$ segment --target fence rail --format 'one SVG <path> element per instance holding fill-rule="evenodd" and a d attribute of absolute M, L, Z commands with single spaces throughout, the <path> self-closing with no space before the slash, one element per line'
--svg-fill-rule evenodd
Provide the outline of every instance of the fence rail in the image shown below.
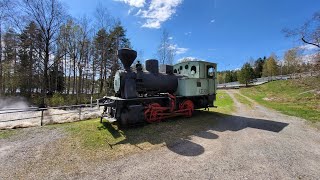
<path fill-rule="evenodd" d="M 51 107 L 41 108 L 37 107 L 19 108 L 12 108 L 0 109 L 0 129 L 8 129 L 22 127 L 38 126 L 42 126 L 48 124 L 62 123 L 67 122 L 71 122 L 98 117 L 101 114 L 99 101 L 94 104 L 85 104 L 65 106 Z"/>

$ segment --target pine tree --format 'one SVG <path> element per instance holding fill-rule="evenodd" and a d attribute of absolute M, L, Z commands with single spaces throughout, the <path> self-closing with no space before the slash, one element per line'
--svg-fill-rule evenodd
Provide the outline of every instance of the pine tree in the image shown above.
<path fill-rule="evenodd" d="M 14 94 L 17 92 L 18 86 L 18 78 L 19 80 L 18 73 L 19 62 L 17 50 L 18 52 L 18 35 L 13 29 L 9 29 L 4 35 L 4 39 L 3 40 L 4 44 L 4 48 L 3 53 L 4 53 L 3 68 L 3 72 L 2 70 L 3 76 L 3 92 L 6 92 L 10 94 Z"/>
<path fill-rule="evenodd" d="M 253 69 L 250 64 L 251 63 L 245 63 L 239 72 L 238 75 L 239 82 L 242 84 L 245 84 L 247 86 L 254 77 L 254 73 Z"/>
<path fill-rule="evenodd" d="M 19 73 L 20 79 L 19 77 L 20 82 L 19 82 L 21 93 L 26 96 L 30 96 L 32 92 L 32 89 L 36 86 L 38 85 L 34 83 L 37 82 L 35 77 L 34 76 L 35 72 L 36 52 L 38 37 L 37 39 L 38 34 L 38 30 L 35 23 L 31 21 L 25 28 L 20 35 L 19 50 L 20 65 L 18 73 Z"/>

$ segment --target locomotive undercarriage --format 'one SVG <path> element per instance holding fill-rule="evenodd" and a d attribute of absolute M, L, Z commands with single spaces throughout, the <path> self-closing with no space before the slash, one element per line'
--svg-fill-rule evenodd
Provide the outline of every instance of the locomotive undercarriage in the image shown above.
<path fill-rule="evenodd" d="M 154 97 L 148 97 L 128 99 L 124 99 L 117 97 L 107 97 L 104 102 L 104 109 L 103 113 L 101 117 L 101 122 L 103 118 L 104 118 L 111 122 L 117 122 L 120 126 L 125 127 L 140 124 L 142 124 L 146 122 L 150 123 L 159 122 L 171 117 L 180 116 L 191 117 L 194 109 L 214 107 L 213 102 L 215 98 L 215 94 L 211 95 L 195 96 L 176 96 L 169 94 L 162 94 L 162 96 Z"/>

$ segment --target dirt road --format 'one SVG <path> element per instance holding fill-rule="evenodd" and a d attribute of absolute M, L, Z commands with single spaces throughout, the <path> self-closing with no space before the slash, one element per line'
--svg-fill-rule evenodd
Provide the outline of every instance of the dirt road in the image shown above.
<path fill-rule="evenodd" d="M 46 156 L 40 153 L 41 149 L 48 148 L 48 141 L 56 141 L 61 135 L 57 129 L 52 130 L 46 138 L 39 142 L 43 134 L 48 135 L 48 132 L 39 132 L 28 138 L 28 143 L 17 143 L 0 140 L 0 179 L 20 178 L 27 179 L 100 179 L 320 179 L 320 132 L 306 124 L 304 120 L 298 118 L 287 116 L 254 103 L 253 108 L 237 101 L 233 95 L 239 91 L 227 90 L 228 94 L 233 98 L 237 111 L 231 116 L 227 116 L 213 119 L 217 122 L 215 126 L 209 127 L 204 131 L 199 132 L 191 136 L 164 147 L 123 157 L 113 161 L 87 162 L 81 161 L 81 157 L 75 155 L 76 162 L 67 157 L 62 163 L 79 163 L 74 168 L 67 171 L 54 161 L 48 169 L 45 163 L 42 167 L 46 173 L 38 175 L 41 170 L 33 169 L 28 169 L 24 175 L 16 174 L 15 170 L 22 167 L 27 167 L 28 163 L 42 163 L 36 161 L 37 156 Z M 31 150 L 37 150 L 38 153 L 30 153 Z M 63 154 L 55 153 L 57 158 Z"/>

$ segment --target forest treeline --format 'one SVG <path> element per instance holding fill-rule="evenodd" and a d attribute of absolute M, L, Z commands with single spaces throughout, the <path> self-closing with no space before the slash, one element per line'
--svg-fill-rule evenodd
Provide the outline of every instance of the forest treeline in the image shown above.
<path fill-rule="evenodd" d="M 126 36 L 126 31 L 120 21 L 110 15 L 107 9 L 100 4 L 97 7 L 91 19 L 85 16 L 80 18 L 76 18 L 69 15 L 66 7 L 58 0 L 2 0 L 0 3 L 0 36 L 1 41 L 0 54 L 0 96 L 23 96 L 29 99 L 33 104 L 47 104 L 56 105 L 86 103 L 90 96 L 98 97 L 110 94 L 113 84 L 113 77 L 116 71 L 122 65 L 118 62 L 117 53 L 117 49 L 122 48 L 131 48 L 130 40 Z"/>
<path fill-rule="evenodd" d="M 298 48 L 294 48 L 285 52 L 283 60 L 280 61 L 277 56 L 273 52 L 268 58 L 264 56 L 263 58 L 261 57 L 255 60 L 251 58 L 248 62 L 244 63 L 241 69 L 233 70 L 227 70 L 218 72 L 218 80 L 219 84 L 232 82 L 239 81 L 244 84 L 247 84 L 254 79 L 264 77 L 268 77 L 280 75 L 296 74 L 296 73 L 320 71 L 319 62 L 320 57 L 318 53 L 313 54 L 308 61 L 303 61 L 303 50 Z"/>

